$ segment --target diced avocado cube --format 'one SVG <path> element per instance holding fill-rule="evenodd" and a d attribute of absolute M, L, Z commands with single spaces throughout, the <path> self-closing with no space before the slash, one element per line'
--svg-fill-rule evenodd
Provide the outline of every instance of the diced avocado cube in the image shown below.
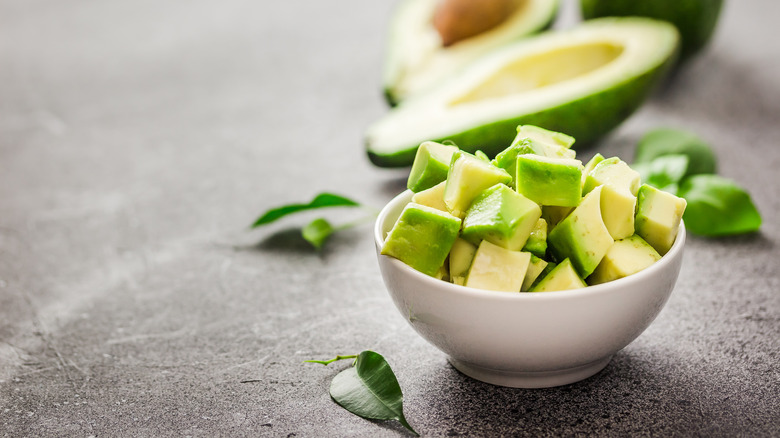
<path fill-rule="evenodd" d="M 458 238 L 453 245 L 449 255 L 449 268 L 451 280 L 454 284 L 464 285 L 466 276 L 471 265 L 475 254 L 477 250 L 477 246 L 461 238 Z"/>
<path fill-rule="evenodd" d="M 536 280 L 544 271 L 547 267 L 549 263 L 541 258 L 538 257 L 532 254 L 531 257 L 527 272 L 526 272 L 521 289 L 522 292 L 528 291 Z"/>
<path fill-rule="evenodd" d="M 465 286 L 481 289 L 497 291 L 519 292 L 522 286 L 524 277 L 528 269 L 531 254 L 527 252 L 514 251 L 503 248 L 486 241 L 482 241 L 478 248 L 466 278 Z"/>
<path fill-rule="evenodd" d="M 446 181 L 444 193 L 444 201 L 450 213 L 457 217 L 462 218 L 474 199 L 484 190 L 498 183 L 507 184 L 511 182 L 512 178 L 506 171 L 463 151 L 457 151 L 453 155 Z"/>
<path fill-rule="evenodd" d="M 570 214 L 574 209 L 574 207 L 548 206 L 542 206 L 542 217 L 547 223 L 547 230 L 548 234 L 553 228 Z"/>
<path fill-rule="evenodd" d="M 522 142 L 529 142 L 535 154 L 551 158 L 558 158 L 575 159 L 576 155 L 575 151 L 564 147 L 545 143 L 529 138 L 525 138 Z"/>
<path fill-rule="evenodd" d="M 398 259 L 415 269 L 430 276 L 436 276 L 442 266 L 456 239 L 461 225 L 461 220 L 448 213 L 426 206 L 413 203 L 408 203 L 388 235 L 381 250 L 381 254 L 387 255 Z"/>
<path fill-rule="evenodd" d="M 516 139 L 508 148 L 496 155 L 492 163 L 496 166 L 505 170 L 514 178 L 510 185 L 514 189 L 514 179 L 516 171 L 516 162 L 517 156 L 527 154 L 535 154 L 536 152 L 532 147 L 532 142 L 527 139 L 520 140 Z"/>
<path fill-rule="evenodd" d="M 601 213 L 600 203 L 603 186 L 598 186 L 584 197 L 578 206 L 548 234 L 548 248 L 556 260 L 570 259 L 578 274 L 583 278 L 591 274 L 612 245 L 614 240 L 604 224 Z"/>
<path fill-rule="evenodd" d="M 633 195 L 636 196 L 640 184 L 641 178 L 640 174 L 635 170 L 630 168 L 628 164 L 616 157 L 612 157 L 603 160 L 596 164 L 592 170 L 587 175 L 582 193 L 587 194 L 599 185 L 609 185 L 618 190 L 622 189 L 627 190 Z"/>
<path fill-rule="evenodd" d="M 499 183 L 481 192 L 474 200 L 463 219 L 462 237 L 475 244 L 485 240 L 507 249 L 519 251 L 525 244 L 541 215 L 541 209 L 537 204 L 503 184 Z"/>
<path fill-rule="evenodd" d="M 435 208 L 439 210 L 447 212 L 447 208 L 443 200 L 444 189 L 447 181 L 443 181 L 432 187 L 416 193 L 412 197 L 411 202 Z"/>
<path fill-rule="evenodd" d="M 634 234 L 634 219 L 636 204 L 636 197 L 631 194 L 628 190 L 619 190 L 610 185 L 603 185 L 601 197 L 601 207 L 602 219 L 612 238 L 616 240 L 625 238 Z"/>
<path fill-rule="evenodd" d="M 587 287 L 586 283 L 580 278 L 572 263 L 569 259 L 565 259 L 556 266 L 535 285 L 531 288 L 529 292 L 543 292 L 567 290 L 577 289 Z"/>
<path fill-rule="evenodd" d="M 657 251 L 638 235 L 633 235 L 627 238 L 615 241 L 592 274 L 587 278 L 587 282 L 592 285 L 608 282 L 636 273 L 650 266 L 661 258 Z"/>
<path fill-rule="evenodd" d="M 637 209 L 635 219 L 635 232 L 651 245 L 661 256 L 668 252 L 675 240 L 678 232 L 680 221 L 687 205 L 686 200 L 643 183 L 638 192 L 637 199 Z"/>
<path fill-rule="evenodd" d="M 605 159 L 600 153 L 596 153 L 586 164 L 582 174 L 582 183 L 583 189 L 585 185 L 587 177 L 591 171 L 595 168 L 596 165 Z"/>
<path fill-rule="evenodd" d="M 525 154 L 517 157 L 517 165 L 515 183 L 517 191 L 540 205 L 548 205 L 570 207 L 577 206 L 580 202 L 582 191 L 581 183 L 582 165 L 580 160 L 552 158 L 537 155 Z"/>
<path fill-rule="evenodd" d="M 534 226 L 526 243 L 522 250 L 531 252 L 531 253 L 540 258 L 544 258 L 547 248 L 547 223 L 543 218 L 539 218 Z"/>
<path fill-rule="evenodd" d="M 575 141 L 575 138 L 559 132 L 552 131 L 533 125 L 521 125 L 517 127 L 518 137 L 525 138 L 530 138 L 536 141 L 547 144 L 567 148 L 571 148 Z"/>
<path fill-rule="evenodd" d="M 421 144 L 417 150 L 407 182 L 407 188 L 416 193 L 434 186 L 447 178 L 450 164 L 453 153 L 459 149 L 456 146 L 446 145 L 430 141 L 426 141 Z"/>
<path fill-rule="evenodd" d="M 549 274 L 557 265 L 556 263 L 551 261 L 547 261 L 547 264 L 539 275 L 528 288 L 527 291 L 530 291 L 535 288 L 537 284 Z"/>

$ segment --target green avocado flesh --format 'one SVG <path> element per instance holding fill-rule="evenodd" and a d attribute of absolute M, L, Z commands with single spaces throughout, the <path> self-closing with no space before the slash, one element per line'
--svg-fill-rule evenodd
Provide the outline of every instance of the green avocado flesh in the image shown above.
<path fill-rule="evenodd" d="M 442 39 L 433 25 L 433 19 L 439 0 L 403 0 L 399 4 L 391 21 L 384 71 L 383 87 L 386 98 L 391 105 L 423 93 L 435 86 L 444 78 L 453 72 L 461 69 L 490 51 L 543 30 L 551 24 L 558 10 L 558 0 L 514 0 L 513 12 L 497 26 L 448 46 L 444 46 Z"/>
<path fill-rule="evenodd" d="M 638 173 L 617 157 L 605 158 L 597 153 L 584 167 L 577 158 L 562 158 L 556 148 L 566 149 L 575 139 L 543 132 L 536 127 L 525 126 L 518 129 L 518 138 L 494 159 L 434 143 L 426 143 L 420 148 L 410 173 L 411 186 L 430 187 L 414 193 L 389 232 L 380 253 L 397 258 L 418 271 L 455 285 L 495 291 L 539 292 L 575 289 L 620 279 L 646 269 L 667 253 L 675 241 L 686 205 L 686 200 L 645 184 L 640 186 Z M 545 134 L 535 140 L 520 137 L 534 132 Z M 514 179 L 505 169 L 518 168 Z M 448 158 L 450 163 L 445 173 L 443 164 Z"/>
<path fill-rule="evenodd" d="M 463 221 L 462 237 L 475 244 L 485 240 L 507 249 L 517 251 L 523 248 L 537 223 L 541 215 L 541 209 L 537 204 L 503 184 L 499 183 L 485 190 L 474 200 L 469 208 Z"/>
<path fill-rule="evenodd" d="M 573 265 L 569 259 L 564 259 L 561 263 L 556 266 L 534 286 L 528 292 L 546 292 L 584 288 L 586 284 L 579 276 Z"/>
<path fill-rule="evenodd" d="M 509 145 L 517 133 L 517 126 L 527 124 L 565 133 L 577 139 L 577 145 L 586 145 L 595 141 L 617 126 L 641 104 L 673 62 L 678 42 L 678 34 L 674 26 L 666 22 L 643 18 L 627 17 L 591 20 L 569 30 L 544 33 L 503 47 L 479 59 L 463 70 L 454 73 L 438 87 L 419 97 L 402 103 L 368 128 L 365 140 L 368 156 L 376 166 L 397 167 L 411 165 L 418 147 L 425 140 L 454 142 L 460 149 L 470 152 L 480 150 L 493 157 Z"/>
<path fill-rule="evenodd" d="M 405 207 L 398 220 L 389 233 L 381 250 L 381 254 L 391 256 L 400 260 L 417 270 L 431 276 L 436 276 L 443 264 L 457 238 L 461 224 L 461 220 L 445 212 L 426 206 L 410 203 Z"/>

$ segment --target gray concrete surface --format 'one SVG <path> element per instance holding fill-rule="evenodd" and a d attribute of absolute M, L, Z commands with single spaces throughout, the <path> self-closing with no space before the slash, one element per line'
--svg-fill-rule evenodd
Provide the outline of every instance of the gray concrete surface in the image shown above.
<path fill-rule="evenodd" d="M 766 221 L 759 234 L 725 239 L 690 238 L 679 284 L 658 320 L 599 374 L 581 383 L 545 390 L 508 389 L 483 384 L 457 373 L 440 353 L 420 339 L 394 309 L 380 279 L 368 224 L 337 234 L 320 255 L 311 251 L 294 230 L 312 216 L 297 217 L 253 232 L 246 228 L 263 209 L 289 202 L 306 201 L 321 190 L 336 191 L 378 208 L 404 187 L 405 171 L 373 168 L 362 153 L 363 129 L 387 110 L 379 90 L 386 24 L 393 3 L 340 0 L 328 2 L 172 1 L 0 1 L 0 437 L 97 436 L 402 436 L 404 431 L 398 424 L 366 421 L 341 409 L 327 396 L 330 379 L 347 364 L 323 367 L 301 361 L 370 349 L 383 353 L 399 376 L 409 422 L 425 436 L 778 436 L 780 428 L 780 235 L 778 190 L 780 159 L 780 48 L 776 43 L 777 1 L 728 1 L 712 46 L 594 150 L 631 159 L 634 142 L 648 129 L 664 125 L 685 127 L 708 139 L 718 152 L 721 173 L 748 188 Z M 334 223 L 353 219 L 359 214 L 341 209 L 327 215 Z M 577 20 L 569 2 L 564 17 Z"/>

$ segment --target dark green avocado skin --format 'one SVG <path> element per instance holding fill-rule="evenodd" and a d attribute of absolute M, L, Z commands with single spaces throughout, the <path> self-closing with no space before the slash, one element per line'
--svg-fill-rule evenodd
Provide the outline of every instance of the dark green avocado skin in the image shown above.
<path fill-rule="evenodd" d="M 573 136 L 576 140 L 574 147 L 581 148 L 589 146 L 617 127 L 633 113 L 668 73 L 677 58 L 672 56 L 665 62 L 638 76 L 631 76 L 607 89 L 545 110 L 464 129 L 463 131 L 439 139 L 425 139 L 440 142 L 451 141 L 460 148 L 471 153 L 481 150 L 491 157 L 508 147 L 516 135 L 517 125 L 534 125 Z M 370 144 L 366 144 L 368 156 L 373 164 L 380 167 L 403 167 L 412 165 L 418 144 L 410 145 L 392 154 L 380 155 L 372 152 Z"/>
<path fill-rule="evenodd" d="M 581 11 L 584 19 L 588 19 L 611 16 L 642 16 L 664 20 L 672 23 L 677 27 L 681 35 L 681 50 L 679 60 L 681 64 L 703 49 L 714 33 L 723 4 L 723 0 L 580 0 Z"/>

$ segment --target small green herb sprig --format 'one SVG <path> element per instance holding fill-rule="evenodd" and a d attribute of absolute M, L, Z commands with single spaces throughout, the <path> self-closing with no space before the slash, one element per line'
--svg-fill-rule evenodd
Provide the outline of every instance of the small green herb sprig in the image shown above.
<path fill-rule="evenodd" d="M 693 133 L 675 129 L 661 128 L 649 132 L 638 142 L 633 168 L 639 172 L 643 182 L 686 199 L 687 206 L 683 216 L 687 230 L 698 235 L 712 237 L 733 235 L 754 232 L 760 228 L 762 221 L 761 216 L 748 193 L 735 182 L 716 174 L 717 159 L 710 145 Z"/>
<path fill-rule="evenodd" d="M 267 210 L 249 227 L 253 229 L 272 223 L 286 216 L 305 211 L 317 209 L 337 207 L 357 207 L 368 208 L 355 201 L 343 196 L 331 193 L 324 192 L 317 195 L 308 203 L 299 203 L 289 204 Z M 350 228 L 366 220 L 366 218 L 357 221 L 335 226 L 325 219 L 320 217 L 311 221 L 301 229 L 301 236 L 317 250 L 321 249 L 332 234 L 338 231 Z M 372 210 L 371 218 L 376 215 Z"/>
<path fill-rule="evenodd" d="M 384 357 L 378 353 L 368 350 L 356 355 L 337 356 L 333 359 L 323 361 L 319 360 L 309 360 L 305 362 L 327 365 L 340 360 L 349 359 L 355 359 L 352 366 L 342 371 L 333 378 L 330 388 L 330 395 L 335 402 L 350 412 L 363 418 L 377 420 L 396 420 L 415 435 L 420 436 L 406 420 L 403 413 L 403 398 L 402 391 L 395 375 Z"/>

